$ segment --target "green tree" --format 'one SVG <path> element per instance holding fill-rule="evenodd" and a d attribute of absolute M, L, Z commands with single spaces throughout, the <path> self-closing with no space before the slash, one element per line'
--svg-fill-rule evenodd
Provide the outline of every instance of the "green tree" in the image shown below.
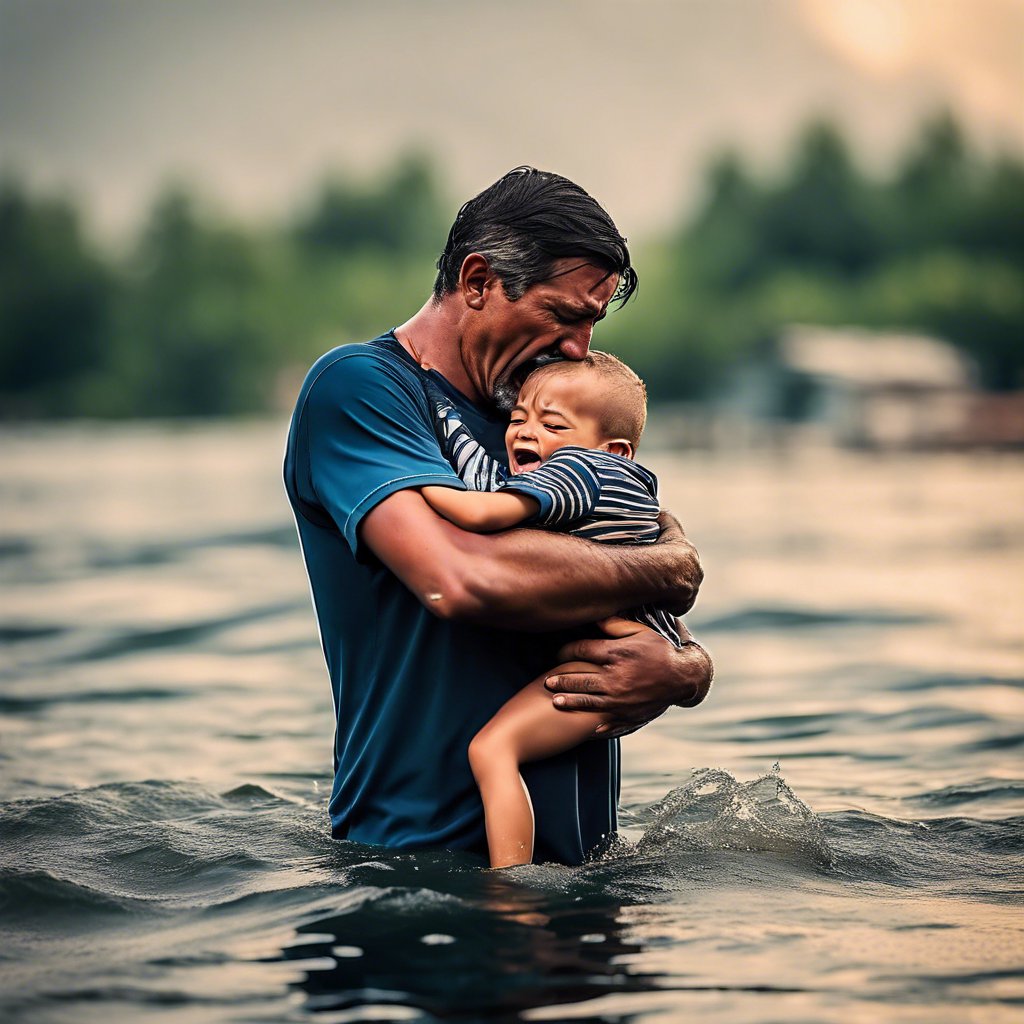
<path fill-rule="evenodd" d="M 33 198 L 12 176 L 0 179 L 0 411 L 6 415 L 67 415 L 77 411 L 74 387 L 83 374 L 96 370 L 104 362 L 114 282 L 102 262 L 83 237 L 78 210 L 64 198 Z"/>
<path fill-rule="evenodd" d="M 706 200 L 685 235 L 683 245 L 700 254 L 697 272 L 702 283 L 708 288 L 731 290 L 743 287 L 761 275 L 768 258 L 764 245 L 760 223 L 763 207 L 763 195 L 735 151 L 727 150 L 716 156 L 707 168 Z"/>
<path fill-rule="evenodd" d="M 917 251 L 962 244 L 977 201 L 978 174 L 964 135 L 952 114 L 942 110 L 923 124 L 918 138 L 912 145 L 898 170 L 890 191 L 890 223 L 896 230 L 889 233 L 897 252 Z"/>
<path fill-rule="evenodd" d="M 765 276 L 779 266 L 796 266 L 812 272 L 853 276 L 864 272 L 878 260 L 879 247 L 870 188 L 854 165 L 845 140 L 836 128 L 827 122 L 817 121 L 809 125 L 798 140 L 789 176 L 766 194 L 758 224 L 758 234 L 767 257 L 763 267 Z"/>
<path fill-rule="evenodd" d="M 276 362 L 273 343 L 265 325 L 263 291 L 269 285 L 255 240 L 237 229 L 202 222 L 194 198 L 182 187 L 172 187 L 157 198 L 129 267 L 119 325 L 118 363 L 107 386 L 111 411 L 148 416 L 206 415 L 258 411 L 268 406 Z"/>
<path fill-rule="evenodd" d="M 431 164 L 421 155 L 413 154 L 403 159 L 389 172 L 372 181 L 360 182 L 339 176 L 330 177 L 321 187 L 311 209 L 301 216 L 296 224 L 295 233 L 301 245 L 313 251 L 349 254 L 363 250 L 406 252 L 440 251 L 443 245 L 445 229 L 443 209 Z"/>

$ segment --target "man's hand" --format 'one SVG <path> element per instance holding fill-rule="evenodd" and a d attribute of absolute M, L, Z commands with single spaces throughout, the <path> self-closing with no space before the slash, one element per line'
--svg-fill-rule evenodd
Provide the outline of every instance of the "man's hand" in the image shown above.
<path fill-rule="evenodd" d="M 680 627 L 686 645 L 678 649 L 655 631 L 640 623 L 620 617 L 610 617 L 597 624 L 611 639 L 577 640 L 564 645 L 559 652 L 561 664 L 548 675 L 544 684 L 555 694 L 553 704 L 561 710 L 600 711 L 614 715 L 614 721 L 598 728 L 597 733 L 607 736 L 620 736 L 634 731 L 660 715 L 672 704 L 690 707 L 702 702 L 710 687 L 713 671 L 710 656 Z"/>
<path fill-rule="evenodd" d="M 666 603 L 662 606 L 671 614 L 678 617 L 686 614 L 694 605 L 703 576 L 696 550 L 688 540 L 678 519 L 671 513 L 663 509 L 659 514 L 658 521 L 661 531 L 657 543 L 675 545 L 679 550 L 681 559 L 686 568 L 685 576 L 687 584 L 684 594 L 676 603 Z"/>

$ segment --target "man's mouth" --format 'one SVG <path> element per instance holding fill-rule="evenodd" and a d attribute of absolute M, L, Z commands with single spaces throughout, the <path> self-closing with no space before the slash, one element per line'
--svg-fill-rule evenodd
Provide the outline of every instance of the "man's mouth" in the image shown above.
<path fill-rule="evenodd" d="M 531 373 L 542 366 L 565 361 L 565 357 L 557 352 L 546 352 L 535 357 L 516 368 L 512 375 L 512 382 L 516 387 L 518 391 Z"/>
<path fill-rule="evenodd" d="M 527 448 L 515 447 L 512 452 L 512 468 L 516 473 L 527 472 L 538 467 L 541 463 L 540 455 L 536 452 Z"/>
<path fill-rule="evenodd" d="M 495 383 L 492 399 L 496 408 L 507 413 L 514 405 L 519 392 L 526 379 L 532 372 L 540 367 L 551 363 L 564 361 L 564 357 L 559 352 L 549 352 L 537 356 L 514 369 L 509 376 Z"/>

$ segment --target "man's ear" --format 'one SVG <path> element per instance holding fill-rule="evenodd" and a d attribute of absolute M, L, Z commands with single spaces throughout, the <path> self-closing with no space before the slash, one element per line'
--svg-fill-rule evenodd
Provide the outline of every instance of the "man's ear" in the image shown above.
<path fill-rule="evenodd" d="M 618 455 L 631 460 L 634 458 L 634 448 L 631 442 L 622 438 L 608 441 L 602 444 L 602 449 L 610 453 Z"/>
<path fill-rule="evenodd" d="M 481 309 L 485 303 L 489 289 L 494 286 L 494 278 L 486 257 L 478 253 L 470 253 L 464 260 L 460 270 L 459 287 L 460 293 L 467 305 L 474 309 Z"/>

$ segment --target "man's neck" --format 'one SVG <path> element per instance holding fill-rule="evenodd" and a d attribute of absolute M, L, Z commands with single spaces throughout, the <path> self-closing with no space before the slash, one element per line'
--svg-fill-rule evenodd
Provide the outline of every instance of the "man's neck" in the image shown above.
<path fill-rule="evenodd" d="M 395 329 L 394 333 L 399 342 L 422 368 L 435 370 L 443 376 L 457 389 L 475 402 L 481 402 L 485 400 L 469 377 L 462 359 L 461 328 L 458 314 L 450 302 L 430 300 L 410 319 Z"/>

